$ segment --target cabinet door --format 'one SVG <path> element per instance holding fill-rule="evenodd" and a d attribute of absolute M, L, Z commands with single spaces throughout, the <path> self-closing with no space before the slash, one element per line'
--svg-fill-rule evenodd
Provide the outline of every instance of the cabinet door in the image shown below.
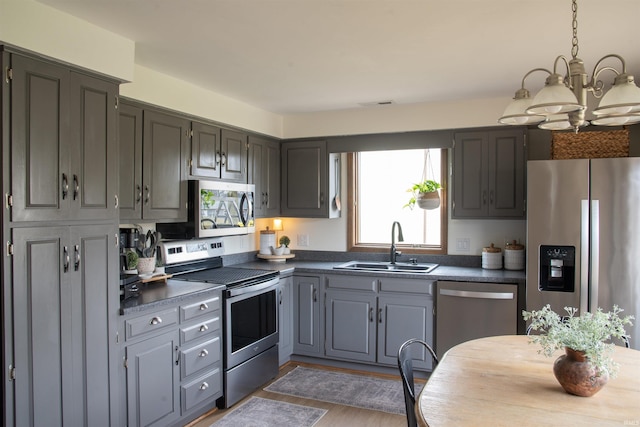
<path fill-rule="evenodd" d="M 489 133 L 488 160 L 489 171 L 488 188 L 489 198 L 488 215 L 492 217 L 504 217 L 525 218 L 525 156 L 524 133 L 517 130 L 494 131 Z"/>
<path fill-rule="evenodd" d="M 453 208 L 452 217 L 459 218 L 469 218 L 486 216 L 489 201 L 488 186 L 488 136 L 486 132 L 455 133 L 454 162 Z"/>
<path fill-rule="evenodd" d="M 71 186 L 70 190 L 73 210 L 72 216 L 77 219 L 114 219 L 118 216 L 116 201 L 117 195 L 118 167 L 116 133 L 117 127 L 116 105 L 118 89 L 116 84 L 86 75 L 72 72 L 71 77 L 70 121 L 71 125 L 70 168 Z"/>
<path fill-rule="evenodd" d="M 150 110 L 144 110 L 143 148 L 143 219 L 170 221 L 187 221 L 187 176 L 186 165 L 188 141 L 188 135 L 190 131 L 190 123 L 187 119 Z"/>
<path fill-rule="evenodd" d="M 176 367 L 178 343 L 178 333 L 177 329 L 135 344 L 126 347 L 127 375 L 128 426 L 168 426 L 180 416 L 179 395 L 179 371 Z"/>
<path fill-rule="evenodd" d="M 120 220 L 136 221 L 142 219 L 142 200 L 143 196 L 142 179 L 142 147 L 143 113 L 141 108 L 120 102 L 119 111 L 119 140 L 118 144 L 119 152 L 119 216 Z"/>
<path fill-rule="evenodd" d="M 402 343 L 411 338 L 419 338 L 433 346 L 433 300 L 430 296 L 420 295 L 380 295 L 378 302 L 378 349 L 377 362 L 392 365 L 397 365 L 397 353 Z M 427 370 L 432 370 L 432 360 L 430 354 L 424 349 L 416 350 L 414 357 L 414 367 Z"/>
<path fill-rule="evenodd" d="M 69 424 L 76 425 L 108 427 L 117 424 L 117 385 L 116 366 L 118 349 L 115 340 L 117 327 L 119 303 L 118 284 L 119 277 L 118 264 L 118 246 L 116 242 L 117 225 L 98 225 L 70 227 L 71 256 L 69 272 L 71 283 L 71 314 L 73 319 L 71 330 L 74 338 L 71 347 L 73 354 L 73 369 L 75 417 L 76 422 Z"/>
<path fill-rule="evenodd" d="M 280 180 L 281 173 L 280 166 L 280 143 L 277 141 L 268 141 L 266 145 L 265 158 L 264 156 L 263 178 L 265 182 L 264 186 L 266 198 L 266 210 L 265 215 L 268 217 L 278 216 L 280 212 L 281 183 Z"/>
<path fill-rule="evenodd" d="M 215 126 L 210 125 L 198 122 L 192 122 L 191 168 L 190 174 L 197 177 L 220 178 L 221 160 L 221 129 Z"/>
<path fill-rule="evenodd" d="M 287 142 L 282 144 L 282 204 L 281 208 L 283 216 L 314 217 L 328 217 L 328 209 L 327 152 L 326 141 L 302 141 L 300 142 Z"/>
<path fill-rule="evenodd" d="M 376 356 L 376 324 L 377 320 L 376 295 L 346 291 L 326 290 L 325 319 L 326 323 L 325 330 L 326 337 L 325 350 L 326 355 L 346 359 L 371 362 L 375 362 Z"/>
<path fill-rule="evenodd" d="M 278 326 L 279 334 L 279 362 L 281 366 L 289 360 L 293 350 L 293 338 L 294 334 L 293 329 L 293 277 L 285 277 L 280 279 L 279 296 L 279 322 Z"/>
<path fill-rule="evenodd" d="M 72 371 L 71 335 L 72 323 L 70 313 L 72 308 L 70 287 L 64 276 L 69 274 L 65 261 L 64 247 L 68 248 L 67 237 L 68 229 L 63 227 L 13 229 L 14 254 L 12 258 L 13 268 L 14 353 L 15 364 L 20 374 L 14 379 L 15 401 L 15 426 L 60 426 L 73 424 Z"/>
<path fill-rule="evenodd" d="M 247 135 L 241 132 L 234 131 L 227 129 L 222 129 L 221 136 L 222 142 L 221 151 L 222 161 L 221 178 L 225 180 L 247 183 Z"/>
<path fill-rule="evenodd" d="M 266 217 L 267 199 L 267 187 L 268 183 L 265 180 L 265 170 L 266 144 L 265 140 L 251 136 L 249 137 L 248 158 L 248 183 L 255 185 L 254 204 L 254 217 L 259 218 Z"/>
<path fill-rule="evenodd" d="M 319 301 L 320 283 L 320 277 L 294 276 L 294 354 L 321 355 L 322 349 L 320 342 L 320 305 Z"/>
<path fill-rule="evenodd" d="M 11 83 L 11 189 L 13 199 L 11 217 L 13 221 L 59 220 L 67 218 L 66 210 L 72 194 L 70 190 L 72 183 L 68 172 L 69 166 L 69 71 L 63 67 L 12 54 L 13 77 Z"/>

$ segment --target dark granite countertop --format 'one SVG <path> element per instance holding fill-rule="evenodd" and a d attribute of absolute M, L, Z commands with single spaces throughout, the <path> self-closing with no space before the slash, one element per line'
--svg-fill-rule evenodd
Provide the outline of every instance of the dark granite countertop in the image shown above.
<path fill-rule="evenodd" d="M 159 308 L 179 302 L 197 298 L 213 290 L 221 290 L 226 289 L 224 285 L 205 283 L 191 282 L 169 279 L 166 283 L 162 281 L 151 282 L 139 285 L 140 291 L 140 295 L 136 298 L 130 298 L 121 302 L 120 307 L 120 314 L 123 315 Z"/>
<path fill-rule="evenodd" d="M 387 277 L 392 277 L 433 280 L 446 280 L 472 282 L 491 282 L 525 284 L 526 276 L 524 271 L 500 270 L 493 270 L 471 267 L 464 267 L 440 265 L 429 274 L 417 273 L 405 273 L 333 269 L 344 262 L 318 261 L 304 261 L 288 260 L 284 262 L 273 262 L 258 260 L 234 265 L 234 267 L 268 269 L 279 271 L 282 276 L 293 274 L 294 269 L 297 273 L 309 273 L 324 274 L 331 273 L 353 275 L 383 275 Z"/>
<path fill-rule="evenodd" d="M 513 283 L 522 286 L 526 285 L 526 276 L 524 271 L 498 270 L 489 270 L 476 267 L 440 265 L 429 274 L 415 273 L 382 272 L 333 269 L 346 261 L 340 260 L 300 260 L 290 259 L 285 262 L 271 262 L 255 258 L 255 260 L 228 265 L 239 268 L 261 269 L 277 271 L 284 277 L 297 273 L 324 274 L 332 273 L 347 275 L 363 275 L 368 276 L 383 275 L 387 277 L 422 279 L 430 281 L 445 280 L 484 283 L 488 282 L 499 283 Z M 225 288 L 223 286 L 201 283 L 187 282 L 169 279 L 166 284 L 162 282 L 153 282 L 142 285 L 141 294 L 138 298 L 132 298 L 121 302 L 120 314 L 128 314 L 157 308 L 187 299 L 193 298 L 216 288 Z M 352 259 L 357 259 L 357 255 L 352 255 Z"/>

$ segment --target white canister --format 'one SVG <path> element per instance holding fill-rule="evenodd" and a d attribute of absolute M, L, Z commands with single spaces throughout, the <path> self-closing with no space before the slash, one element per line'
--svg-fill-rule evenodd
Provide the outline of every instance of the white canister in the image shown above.
<path fill-rule="evenodd" d="M 524 245 L 518 244 L 515 240 L 511 243 L 507 243 L 505 247 L 504 256 L 504 268 L 508 270 L 523 270 L 525 267 L 525 262 Z"/>
<path fill-rule="evenodd" d="M 275 231 L 267 229 L 265 230 L 260 230 L 260 248 L 259 253 L 263 255 L 272 255 L 271 247 L 276 247 L 276 238 Z"/>
<path fill-rule="evenodd" d="M 501 248 L 497 247 L 495 247 L 493 243 L 488 247 L 483 248 L 482 257 L 482 269 L 502 269 L 502 262 L 503 264 L 502 256 L 502 252 Z"/>

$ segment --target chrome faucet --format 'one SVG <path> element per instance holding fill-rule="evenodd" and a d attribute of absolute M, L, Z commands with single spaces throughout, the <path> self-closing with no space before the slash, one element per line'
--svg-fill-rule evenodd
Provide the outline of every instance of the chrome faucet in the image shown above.
<path fill-rule="evenodd" d="M 396 250 L 395 239 L 396 232 L 395 232 L 396 224 L 398 229 L 398 242 L 403 242 L 404 240 L 402 231 L 402 227 L 398 221 L 394 221 L 392 225 L 391 236 L 390 260 L 390 264 L 395 264 L 397 256 L 401 255 L 401 252 Z"/>

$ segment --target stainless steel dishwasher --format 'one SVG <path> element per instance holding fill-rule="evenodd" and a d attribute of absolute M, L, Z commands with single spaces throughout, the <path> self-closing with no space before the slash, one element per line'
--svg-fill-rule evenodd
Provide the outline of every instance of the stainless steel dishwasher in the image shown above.
<path fill-rule="evenodd" d="M 511 284 L 438 281 L 436 287 L 436 353 L 440 359 L 448 349 L 460 343 L 477 338 L 500 335 L 516 334 L 518 329 L 518 285 Z"/>

